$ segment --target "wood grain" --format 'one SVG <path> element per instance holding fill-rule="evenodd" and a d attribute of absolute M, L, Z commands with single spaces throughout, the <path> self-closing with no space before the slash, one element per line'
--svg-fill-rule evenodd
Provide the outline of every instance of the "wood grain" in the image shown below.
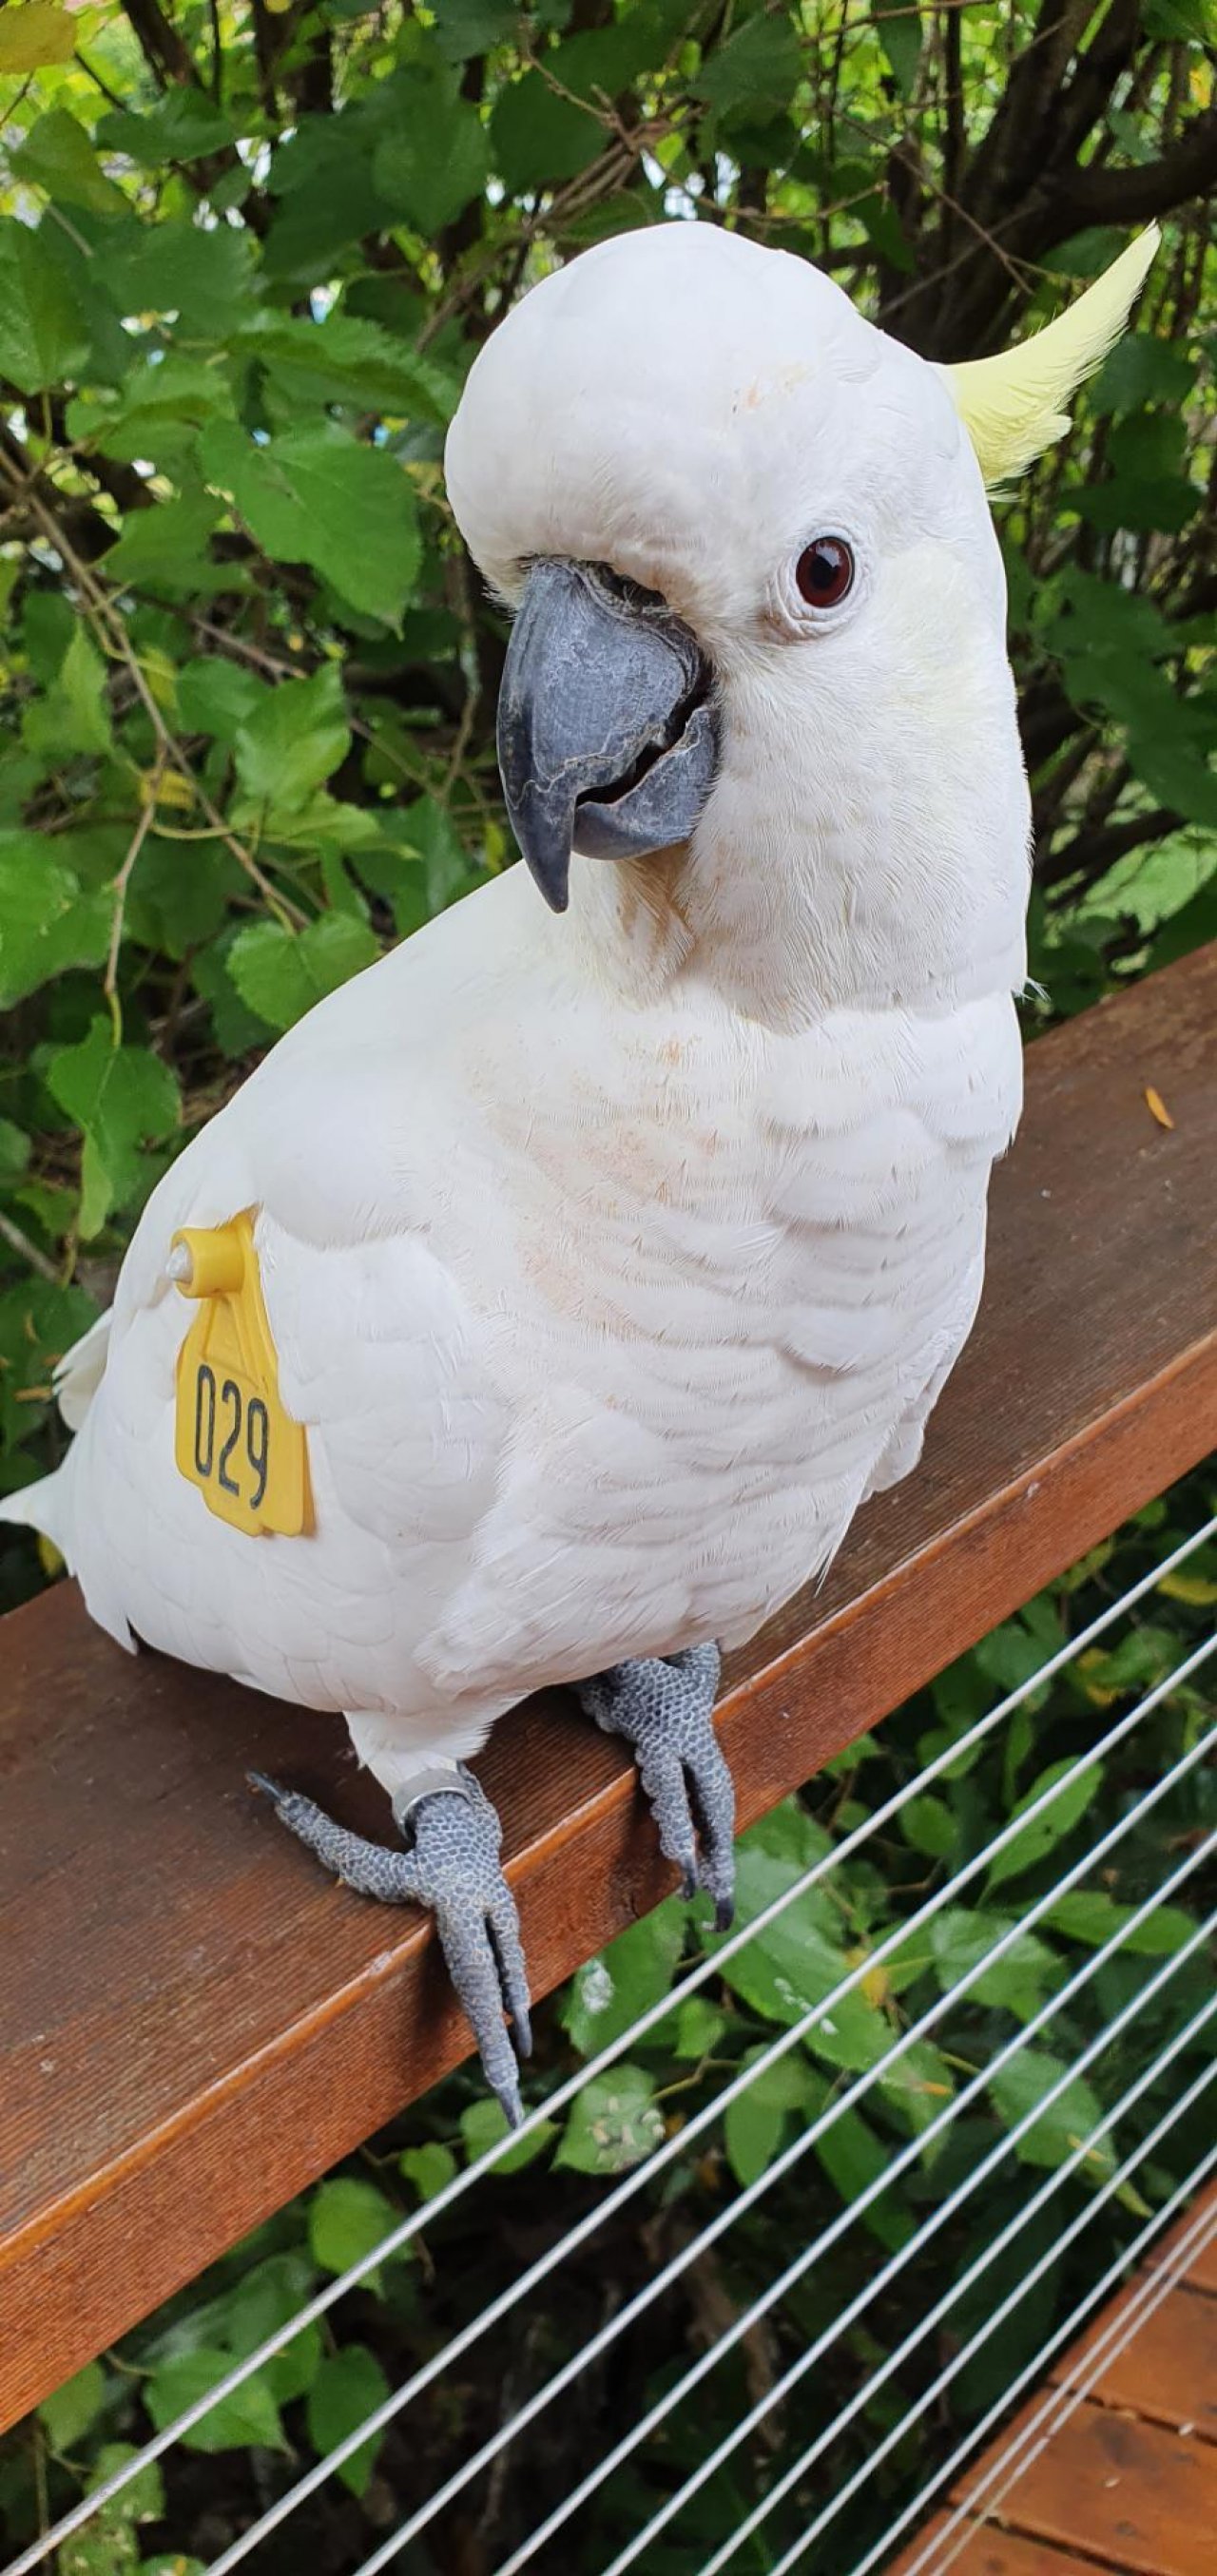
<path fill-rule="evenodd" d="M 1048 2387 L 1087 2392 L 1067 2421 L 1046 2419 L 1039 2390 L 951 2491 L 954 2509 L 974 2501 L 978 2516 L 961 2524 L 956 2511 L 931 2521 L 883 2576 L 944 2576 L 957 2568 L 975 2576 L 1079 2576 L 1081 2565 L 1123 2576 L 1209 2576 L 1217 2531 L 1217 2303 L 1203 2288 L 1216 2238 L 1192 2253 L 1181 2279 L 1139 2323 L 1123 2351 L 1112 2355 L 1091 2389 L 1086 2384 L 1098 2345 L 1114 2343 L 1131 2307 L 1200 2223 L 1217 2221 L 1217 2185 L 1209 2185 L 1145 2259 L 1140 2271 L 1048 2374 Z M 1014 2447 L 1020 2474 L 1009 2483 L 997 2474 Z"/>
<path fill-rule="evenodd" d="M 944 2514 L 928 2525 L 904 2554 L 885 2571 L 885 2576 L 938 2576 L 949 2568 L 950 2576 L 1095 2576 L 1094 2560 L 1081 2561 L 1034 2540 L 992 2527 L 973 2524 L 962 2530 L 952 2516 Z M 942 2544 L 942 2558 L 931 2554 Z"/>
<path fill-rule="evenodd" d="M 1212 2576 L 1214 2534 L 1217 2530 L 1217 2449 L 1137 2418 L 1087 2401 L 1032 2457 L 1002 2507 L 1004 2519 L 1023 2533 L 1135 2576 Z M 958 2490 L 960 2500 L 970 2491 L 967 2479 Z"/>
<path fill-rule="evenodd" d="M 384 1832 L 384 1804 L 345 1754 L 342 1728 L 147 1654 L 132 1662 L 89 1624 L 74 1589 L 64 1585 L 0 1625 L 0 2425 L 14 2417 L 462 2058 L 469 2046 L 422 1918 L 386 1913 L 332 1886 L 243 1787 L 250 1763 L 287 1777 L 366 1830 Z M 1209 1450 L 1217 1422 L 1217 1196 L 1210 1183 L 1217 1116 L 1217 949 L 1174 966 L 1032 1048 L 1027 1116 L 1015 1151 L 994 1179 L 989 1283 L 975 1336 L 938 1409 L 918 1475 L 865 1512 L 827 1584 L 790 1605 L 730 1671 L 720 1724 L 746 1823 L 771 1805 Z M 664 1893 L 672 1876 L 659 1859 L 622 1750 L 553 1696 L 504 1721 L 478 1768 L 501 1813 L 535 1991 L 541 1995 Z M 1151 1083 L 1169 1104 L 1175 1129 L 1162 1131 L 1144 1103 Z"/>
<path fill-rule="evenodd" d="M 1180 2243 L 1190 2234 L 1202 2211 L 1212 2222 L 1217 2222 L 1217 2183 L 1213 2183 L 1146 2258 L 1149 2269 L 1175 2261 Z M 1187 2264 L 1187 2285 L 1189 2290 L 1217 2297 L 1217 2223 L 1213 2231 Z"/>
<path fill-rule="evenodd" d="M 1211 2442 L 1217 2442 L 1217 2300 L 1185 2287 L 1171 2291 L 1161 2306 L 1142 2322 L 1124 2351 L 1116 2353 L 1086 2392 L 1095 2403 L 1121 2408 Z M 1116 2303 L 1051 2376 L 1053 2383 L 1070 2387 L 1087 2381 L 1098 2339 L 1119 2324 L 1136 2294 L 1135 2285 Z"/>

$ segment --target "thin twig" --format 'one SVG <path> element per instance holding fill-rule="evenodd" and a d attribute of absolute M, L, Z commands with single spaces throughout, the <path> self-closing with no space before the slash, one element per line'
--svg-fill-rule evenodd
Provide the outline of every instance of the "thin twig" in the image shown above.
<path fill-rule="evenodd" d="M 32 1241 L 18 1224 L 4 1212 L 0 1210 L 0 1236 L 47 1284 L 60 1285 L 60 1272 L 50 1260 Z"/>
<path fill-rule="evenodd" d="M 118 968 L 129 885 L 153 819 L 164 765 L 163 758 L 159 754 L 155 769 L 143 787 L 145 800 L 123 862 L 113 882 L 113 905 L 103 988 L 111 1016 L 115 1047 L 121 1045 L 123 1028 L 121 1003 L 117 988 Z"/>
<path fill-rule="evenodd" d="M 192 768 L 184 749 L 166 723 L 127 635 L 125 625 L 101 583 L 72 547 L 61 524 L 36 490 L 30 491 L 29 506 L 73 578 L 101 646 L 124 662 L 151 723 L 163 766 L 173 766 L 189 777 L 202 810 L 260 893 L 270 912 L 286 928 L 302 928 L 308 917 L 275 888 L 245 844 L 233 833 Z M 16 480 L 12 467 L 0 452 L 0 471 L 12 486 Z"/>

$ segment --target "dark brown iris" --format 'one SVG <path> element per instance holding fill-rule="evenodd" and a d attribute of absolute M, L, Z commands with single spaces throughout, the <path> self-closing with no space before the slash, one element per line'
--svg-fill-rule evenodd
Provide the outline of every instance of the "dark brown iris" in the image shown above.
<path fill-rule="evenodd" d="M 804 600 L 813 607 L 832 608 L 842 602 L 852 588 L 855 568 L 851 547 L 837 536 L 822 536 L 811 542 L 801 553 L 796 566 L 795 576 L 798 589 Z"/>

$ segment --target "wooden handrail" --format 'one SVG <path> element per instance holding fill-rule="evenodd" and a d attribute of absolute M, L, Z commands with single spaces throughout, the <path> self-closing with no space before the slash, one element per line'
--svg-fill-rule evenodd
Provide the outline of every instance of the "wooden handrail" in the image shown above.
<path fill-rule="evenodd" d="M 148 1654 L 132 1662 L 88 1622 L 74 1588 L 59 1586 L 0 1625 L 0 2428 L 446 2072 L 470 2047 L 422 1916 L 387 1912 L 332 1886 L 243 1785 L 251 1762 L 307 1788 L 364 1831 L 383 1832 L 383 1802 L 345 1753 L 342 1727 Z M 720 1725 L 747 1824 L 1210 1450 L 1217 1427 L 1217 947 L 1175 965 L 1038 1042 L 1029 1054 L 1027 1114 L 1014 1153 L 994 1178 L 989 1281 L 976 1334 L 937 1411 L 918 1475 L 866 1510 L 827 1583 L 796 1600 L 729 1669 Z M 622 1747 L 596 1733 L 555 1693 L 503 1723 L 478 1767 L 501 1812 L 535 1993 L 546 1993 L 670 1885 Z M 1176 1122 L 1168 1131 L 1150 1113 L 1152 1085 Z"/>

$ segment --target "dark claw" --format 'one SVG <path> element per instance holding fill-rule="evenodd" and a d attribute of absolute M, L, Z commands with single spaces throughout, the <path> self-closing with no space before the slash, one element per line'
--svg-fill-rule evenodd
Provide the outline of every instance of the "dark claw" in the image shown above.
<path fill-rule="evenodd" d="M 703 1888 L 714 1900 L 716 1930 L 727 1930 L 734 1916 L 734 1793 L 730 1773 L 713 1728 L 712 1713 L 721 1666 L 717 1648 L 709 1644 L 669 1658 L 633 1659 L 581 1685 L 578 1696 L 601 1728 L 621 1734 L 635 1747 L 641 1783 L 656 1823 L 663 1853 L 679 1868 L 686 1900 Z"/>

